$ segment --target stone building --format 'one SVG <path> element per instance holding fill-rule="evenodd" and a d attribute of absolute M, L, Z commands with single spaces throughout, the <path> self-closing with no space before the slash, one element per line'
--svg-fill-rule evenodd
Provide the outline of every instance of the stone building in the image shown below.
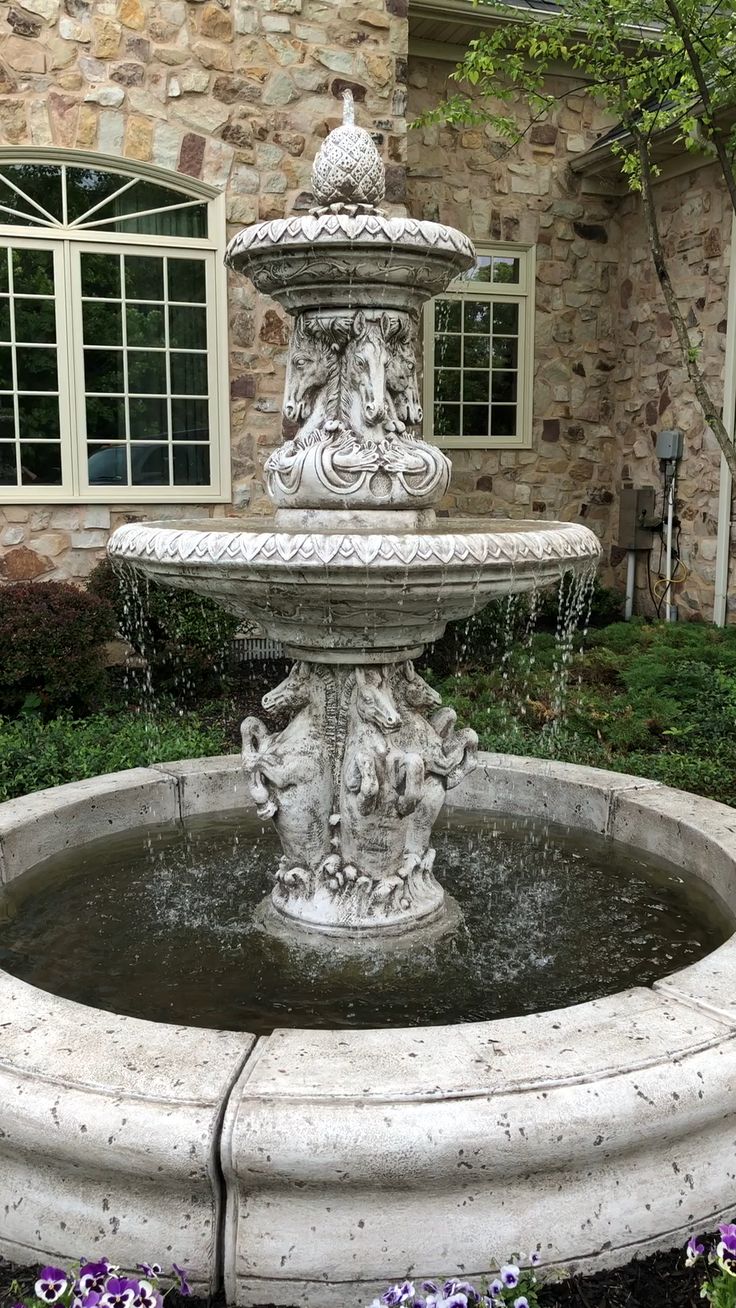
<path fill-rule="evenodd" d="M 111 528 L 128 519 L 268 512 L 261 484 L 262 461 L 283 436 L 280 403 L 289 323 L 282 311 L 222 269 L 226 239 L 246 224 L 308 209 L 311 161 L 324 135 L 340 121 L 342 90 L 353 89 L 359 122 L 374 132 L 387 166 L 387 208 L 453 224 L 470 233 L 480 253 L 476 273 L 428 310 L 424 325 L 424 434 L 451 447 L 455 476 L 444 508 L 458 513 L 585 520 L 605 544 L 606 580 L 623 583 L 622 551 L 618 547 L 618 492 L 624 483 L 655 486 L 661 512 L 661 475 L 653 444 L 659 428 L 679 426 L 686 435 L 677 488 L 680 616 L 724 617 L 727 605 L 732 499 L 716 445 L 688 391 L 653 273 L 638 203 L 624 190 L 605 138 L 611 125 L 565 67 L 554 73 L 559 108 L 512 152 L 487 129 L 409 128 L 410 121 L 444 94 L 454 63 L 481 20 L 470 0 L 7 0 L 0 4 L 0 443 L 0 577 L 9 580 L 42 577 L 83 581 L 100 556 Z M 697 333 L 709 382 L 732 410 L 736 331 L 728 322 L 731 210 L 713 163 L 669 150 L 659 181 L 663 225 L 676 283 Z M 644 562 L 637 575 L 640 611 L 650 606 Z"/>

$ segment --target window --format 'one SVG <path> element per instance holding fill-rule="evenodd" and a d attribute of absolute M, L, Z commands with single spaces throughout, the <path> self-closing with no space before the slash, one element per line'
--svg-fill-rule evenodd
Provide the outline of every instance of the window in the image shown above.
<path fill-rule="evenodd" d="M 222 201 L 210 187 L 144 167 L 136 176 L 94 156 L 38 157 L 27 151 L 0 153 L 0 502 L 225 501 L 229 496 L 229 462 L 223 250 L 224 228 Z"/>
<path fill-rule="evenodd" d="M 426 438 L 446 447 L 514 448 L 531 445 L 533 363 L 534 249 L 516 246 L 496 246 L 479 250 L 475 267 L 451 283 L 447 291 L 427 305 L 424 322 L 424 405 Z"/>

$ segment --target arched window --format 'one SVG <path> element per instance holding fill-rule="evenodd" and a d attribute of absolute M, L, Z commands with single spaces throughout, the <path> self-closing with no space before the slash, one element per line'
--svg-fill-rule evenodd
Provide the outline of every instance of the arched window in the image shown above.
<path fill-rule="evenodd" d="M 112 159 L 26 150 L 0 152 L 0 502 L 215 501 L 229 496 L 227 340 L 223 267 L 224 217 L 222 197 L 200 182 L 141 165 L 134 174 Z"/>

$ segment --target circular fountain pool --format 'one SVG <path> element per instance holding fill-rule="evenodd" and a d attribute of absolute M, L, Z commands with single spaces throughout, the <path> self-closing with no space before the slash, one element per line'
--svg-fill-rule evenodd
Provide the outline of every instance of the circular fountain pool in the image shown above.
<path fill-rule="evenodd" d="M 731 1218 L 736 1207 L 733 1149 L 736 1115 L 736 942 L 728 918 L 736 899 L 736 813 L 721 805 L 636 778 L 553 762 L 486 755 L 452 795 L 448 825 L 437 832 L 442 870 L 458 899 L 481 868 L 477 897 L 465 895 L 469 939 L 462 1004 L 446 941 L 413 971 L 413 950 L 390 961 L 417 1026 L 377 1001 L 369 968 L 353 981 L 353 1007 L 311 987 L 307 957 L 294 978 L 274 963 L 268 1012 L 255 1012 L 249 936 L 231 943 L 243 895 L 258 901 L 273 854 L 255 820 L 239 758 L 193 760 L 96 778 L 0 805 L 0 882 L 16 916 L 1 928 L 5 944 L 22 927 L 34 985 L 12 973 L 17 957 L 0 970 L 0 1253 L 20 1263 L 67 1261 L 103 1253 L 125 1268 L 156 1255 L 185 1264 L 199 1293 L 224 1285 L 230 1303 L 361 1307 L 396 1276 L 483 1275 L 511 1250 L 539 1248 L 543 1267 L 593 1268 L 620 1262 Z M 233 948 L 244 978 L 237 1031 L 190 1024 L 221 1020 L 223 963 L 215 968 L 214 937 L 226 959 Z M 107 973 L 85 1004 L 74 1001 L 90 953 L 105 956 Z M 121 958 L 135 997 L 129 1008 L 159 1021 L 120 1014 Z M 190 936 L 196 922 L 211 951 L 195 972 Z M 193 1015 L 179 1025 L 166 989 L 180 991 Z M 204 849 L 214 886 L 206 911 L 199 872 Z M 600 881 L 607 882 L 609 910 L 600 913 Z M 146 834 L 166 828 L 143 858 Z M 131 859 L 128 885 L 123 885 L 121 852 Z M 528 994 L 514 977 L 526 969 L 532 981 Z M 85 920 L 69 925 L 80 903 Z"/>
<path fill-rule="evenodd" d="M 31 984 L 87 1005 L 150 1020 L 267 1034 L 276 1027 L 408 1027 L 505 1018 L 595 999 L 633 985 L 645 985 L 712 952 L 731 933 L 733 917 L 702 881 L 653 856 L 642 857 L 626 846 L 529 818 L 492 816 L 452 809 L 436 830 L 437 864 L 444 884 L 461 908 L 461 923 L 452 935 L 430 942 L 423 935 L 403 937 L 390 948 L 375 940 L 350 949 L 309 948 L 309 936 L 282 939 L 255 926 L 253 916 L 270 888 L 278 847 L 274 831 L 243 810 L 212 818 L 189 819 L 183 826 L 143 828 L 104 838 L 50 859 L 0 893 L 0 965 Z"/>

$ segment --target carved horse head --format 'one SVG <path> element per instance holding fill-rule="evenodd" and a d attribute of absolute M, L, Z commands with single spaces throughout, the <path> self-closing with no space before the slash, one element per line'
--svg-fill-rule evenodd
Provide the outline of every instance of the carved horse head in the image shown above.
<path fill-rule="evenodd" d="M 414 334 L 411 322 L 403 317 L 390 323 L 386 337 L 389 348 L 388 353 L 386 377 L 386 385 L 394 404 L 397 416 L 400 422 L 414 426 L 421 423 L 423 415 L 418 389 Z"/>
<path fill-rule="evenodd" d="M 317 394 L 335 378 L 339 366 L 338 345 L 330 341 L 322 323 L 298 318 L 291 340 L 287 366 L 283 409 L 284 417 L 295 422 L 306 419 L 312 411 Z"/>
<path fill-rule="evenodd" d="M 370 426 L 378 423 L 385 417 L 387 400 L 386 383 L 387 349 L 385 332 L 391 328 L 388 314 L 383 314 L 379 320 L 369 320 L 362 311 L 356 314 L 352 324 L 352 333 L 345 350 L 343 361 L 343 388 L 349 396 L 353 395 L 358 399 L 363 418 Z"/>
<path fill-rule="evenodd" d="M 377 727 L 384 732 L 396 731 L 401 725 L 402 720 L 394 699 L 389 681 L 384 671 L 377 667 L 363 667 L 357 666 L 355 672 L 356 696 L 356 707 L 359 717 L 366 723 Z"/>
<path fill-rule="evenodd" d="M 261 702 L 264 709 L 269 712 L 290 710 L 297 711 L 309 703 L 313 688 L 313 680 L 309 665 L 304 662 L 296 662 L 286 678 L 274 688 L 263 696 Z"/>

